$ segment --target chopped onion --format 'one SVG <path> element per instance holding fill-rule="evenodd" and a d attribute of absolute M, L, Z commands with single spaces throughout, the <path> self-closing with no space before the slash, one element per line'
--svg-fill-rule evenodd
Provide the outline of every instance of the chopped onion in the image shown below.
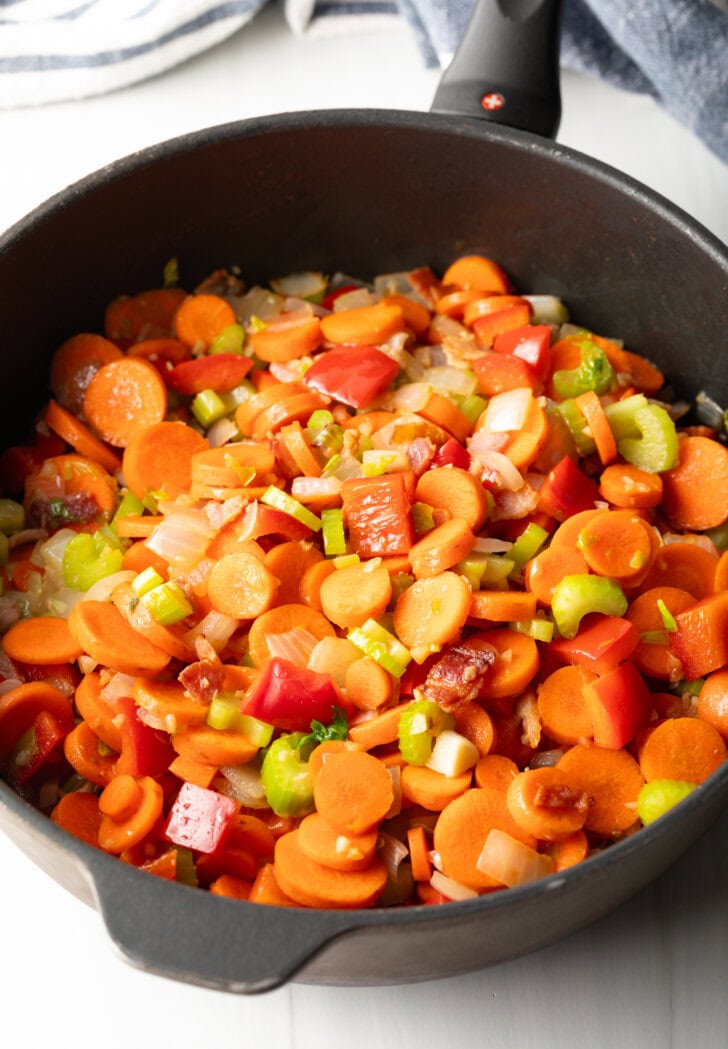
<path fill-rule="evenodd" d="M 36 563 L 48 569 L 62 573 L 63 555 L 68 542 L 78 534 L 73 530 L 68 528 L 62 528 L 44 542 L 38 549 L 38 557 Z"/>
<path fill-rule="evenodd" d="M 478 452 L 473 449 L 472 442 L 468 442 L 468 449 L 482 465 L 488 476 L 488 480 L 494 482 L 494 487 L 516 492 L 524 486 L 524 478 L 508 457 L 497 451 Z"/>
<path fill-rule="evenodd" d="M 227 443 L 237 437 L 239 433 L 236 423 L 231 418 L 224 416 L 213 423 L 206 431 L 206 437 L 211 447 L 219 447 Z"/>
<path fill-rule="evenodd" d="M 558 325 L 565 324 L 569 318 L 568 311 L 565 305 L 558 297 L 551 295 L 524 295 L 523 297 L 530 303 L 533 311 L 530 323 L 540 325 L 545 324 Z"/>
<path fill-rule="evenodd" d="M 291 483 L 291 494 L 296 498 L 304 502 L 308 499 L 320 496 L 337 496 L 341 491 L 343 481 L 338 477 L 333 475 L 319 477 L 301 476 L 294 478 Z"/>
<path fill-rule="evenodd" d="M 0 696 L 20 686 L 22 683 L 17 677 L 10 677 L 0 681 Z"/>
<path fill-rule="evenodd" d="M 130 584 L 136 577 L 137 573 L 131 570 L 121 570 L 99 580 L 88 589 L 83 596 L 84 600 L 99 601 L 108 601 L 112 593 L 118 586 Z"/>
<path fill-rule="evenodd" d="M 224 647 L 239 625 L 239 621 L 237 619 L 211 609 L 199 623 L 184 635 L 184 640 L 194 647 L 197 637 L 204 637 L 218 652 Z"/>
<path fill-rule="evenodd" d="M 552 873 L 555 866 L 551 857 L 537 852 L 501 830 L 491 829 L 476 864 L 477 869 L 502 884 L 511 887 L 527 883 Z"/>
<path fill-rule="evenodd" d="M 409 854 L 408 849 L 401 841 L 392 835 L 386 832 L 380 832 L 378 838 L 378 853 L 380 858 L 386 866 L 389 877 L 393 880 L 396 879 L 399 867 L 401 863 Z"/>
<path fill-rule="evenodd" d="M 450 365 L 431 367 L 427 372 L 427 381 L 437 390 L 441 392 L 465 396 L 475 393 L 477 389 L 477 380 L 473 372 L 468 369 L 455 367 Z"/>
<path fill-rule="evenodd" d="M 692 534 L 689 539 L 684 535 L 669 533 L 662 535 L 662 540 L 665 545 L 669 545 L 675 543 L 684 543 L 688 542 L 704 549 L 717 558 L 719 553 L 715 545 L 710 538 L 706 535 L 698 533 Z"/>
<path fill-rule="evenodd" d="M 483 453 L 487 453 L 493 451 L 501 451 L 509 442 L 509 436 L 504 433 L 490 433 L 480 429 L 471 436 L 467 441 L 467 447 L 471 454 L 477 458 Z"/>
<path fill-rule="evenodd" d="M 268 804 L 260 774 L 258 763 L 254 761 L 245 765 L 229 766 L 224 766 L 219 769 L 224 781 L 220 783 L 220 792 L 234 798 L 242 805 L 253 808 L 267 808 Z"/>
<path fill-rule="evenodd" d="M 404 411 L 417 412 L 423 409 L 428 402 L 433 392 L 432 387 L 429 383 L 421 382 L 405 384 L 395 391 L 393 398 L 393 404 L 395 409 Z"/>
<path fill-rule="evenodd" d="M 479 553 L 507 553 L 511 548 L 513 543 L 508 541 L 489 537 L 476 538 L 473 550 Z"/>
<path fill-rule="evenodd" d="M 238 317 L 243 325 L 248 324 L 253 316 L 257 317 L 261 320 L 268 321 L 280 314 L 283 304 L 283 298 L 266 288 L 254 286 L 236 302 L 236 310 Z"/>
<path fill-rule="evenodd" d="M 353 308 L 369 306 L 373 304 L 374 298 L 371 292 L 365 287 L 361 287 L 343 293 L 337 296 L 333 304 L 333 311 L 336 312 Z"/>
<path fill-rule="evenodd" d="M 78 659 L 78 664 L 79 668 L 84 675 L 92 673 L 96 668 L 98 664 L 92 657 L 82 654 Z"/>
<path fill-rule="evenodd" d="M 170 735 L 174 735 L 177 731 L 177 717 L 173 714 L 162 714 L 156 713 L 139 706 L 137 708 L 137 716 L 140 721 L 152 729 L 164 731 Z"/>
<path fill-rule="evenodd" d="M 393 797 L 392 804 L 385 815 L 385 819 L 390 819 L 400 814 L 402 807 L 402 800 L 403 798 L 401 784 L 401 768 L 397 765 L 387 766 L 387 771 L 392 781 Z"/>
<path fill-rule="evenodd" d="M 504 520 L 519 520 L 536 511 L 538 506 L 538 493 L 532 485 L 525 484 L 516 491 L 504 490 L 494 492 L 494 500 L 495 504 L 491 514 L 491 521 Z"/>
<path fill-rule="evenodd" d="M 266 635 L 265 641 L 272 658 L 281 658 L 301 667 L 306 667 L 312 652 L 317 643 L 318 639 L 308 631 L 297 626 L 292 630 L 280 633 Z"/>
<path fill-rule="evenodd" d="M 441 871 L 434 871 L 430 880 L 430 884 L 433 889 L 442 895 L 453 901 L 459 901 L 477 898 L 478 894 L 475 890 L 446 876 Z"/>
<path fill-rule="evenodd" d="M 148 548 L 183 571 L 189 571 L 201 560 L 214 533 L 203 511 L 190 507 L 178 507 L 166 516 L 146 541 Z"/>
<path fill-rule="evenodd" d="M 520 387 L 492 396 L 488 403 L 483 422 L 483 428 L 486 432 L 495 433 L 518 431 L 523 429 L 527 416 L 533 400 L 533 391 L 528 387 Z"/>
<path fill-rule="evenodd" d="M 11 535 L 8 539 L 8 545 L 9 549 L 13 549 L 19 546 L 23 546 L 32 543 L 43 543 L 48 537 L 48 530 L 41 528 L 34 529 L 25 529 Z M 36 560 L 35 563 L 40 563 Z"/>
<path fill-rule="evenodd" d="M 281 383 L 290 382 L 299 382 L 301 378 L 301 370 L 286 364 L 275 362 L 271 362 L 268 367 L 270 374 Z"/>

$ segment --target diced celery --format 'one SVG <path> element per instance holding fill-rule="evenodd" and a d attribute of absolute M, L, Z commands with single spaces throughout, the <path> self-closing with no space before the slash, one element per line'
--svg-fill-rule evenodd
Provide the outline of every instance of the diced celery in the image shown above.
<path fill-rule="evenodd" d="M 332 563 L 336 569 L 343 569 L 360 563 L 360 558 L 358 554 L 354 553 L 346 553 L 333 558 Z"/>
<path fill-rule="evenodd" d="M 698 784 L 679 780 L 662 779 L 649 781 L 642 787 L 637 800 L 637 814 L 644 825 L 648 825 L 671 809 L 696 789 Z"/>
<path fill-rule="evenodd" d="M 347 636 L 363 653 L 373 659 L 395 677 L 401 677 L 410 661 L 412 656 L 408 649 L 392 634 L 374 620 L 369 618 L 361 627 L 351 629 Z"/>
<path fill-rule="evenodd" d="M 620 586 L 614 581 L 606 577 L 584 574 L 576 574 L 563 577 L 553 589 L 551 609 L 554 620 L 561 636 L 570 639 L 576 635 L 582 618 L 589 613 L 598 612 L 613 616 L 623 616 L 627 610 L 628 602 Z"/>
<path fill-rule="evenodd" d="M 513 571 L 515 567 L 515 563 L 510 556 L 495 554 L 487 554 L 483 556 L 484 564 L 484 570 L 481 579 L 481 587 L 486 588 L 496 586 L 504 581 Z"/>
<path fill-rule="evenodd" d="M 557 404 L 557 410 L 564 420 L 574 441 L 577 452 L 582 456 L 592 455 L 596 448 L 595 442 L 588 429 L 586 420 L 573 399 L 568 399 Z"/>
<path fill-rule="evenodd" d="M 517 621 L 510 623 L 511 628 L 532 638 L 537 641 L 548 643 L 553 639 L 554 629 L 554 624 L 551 620 L 541 617 L 535 617 L 529 620 Z"/>
<path fill-rule="evenodd" d="M 178 286 L 180 277 L 179 272 L 179 266 L 177 257 L 171 257 L 165 264 L 163 268 L 163 288 L 173 288 Z"/>
<path fill-rule="evenodd" d="M 123 553 L 119 548 L 110 546 L 100 537 L 86 533 L 79 533 L 66 544 L 63 555 L 62 568 L 64 583 L 69 588 L 85 592 L 95 583 L 109 575 L 121 570 L 123 561 Z"/>
<path fill-rule="evenodd" d="M 322 509 L 321 516 L 323 541 L 325 556 L 337 556 L 346 554 L 346 539 L 343 520 L 343 511 L 339 508 Z"/>
<path fill-rule="evenodd" d="M 191 403 L 191 410 L 194 416 L 201 426 L 206 428 L 228 413 L 225 403 L 215 391 L 207 389 L 195 395 Z"/>
<path fill-rule="evenodd" d="M 266 505 L 285 512 L 317 533 L 322 527 L 321 519 L 314 514 L 303 505 L 287 493 L 272 484 L 261 497 L 260 501 Z"/>
<path fill-rule="evenodd" d="M 243 328 L 240 324 L 235 323 L 228 326 L 219 333 L 211 342 L 208 351 L 210 355 L 225 353 L 242 354 L 243 352 L 245 340 L 245 332 Z"/>
<path fill-rule="evenodd" d="M 257 392 L 250 380 L 245 379 L 231 390 L 220 394 L 220 398 L 225 407 L 225 413 L 230 415 L 241 404 L 247 401 Z"/>
<path fill-rule="evenodd" d="M 327 459 L 335 454 L 340 452 L 344 444 L 344 432 L 342 427 L 333 421 L 319 428 L 312 437 L 311 442 Z"/>
<path fill-rule="evenodd" d="M 637 430 L 637 436 L 627 436 L 617 442 L 618 451 L 626 461 L 650 473 L 659 473 L 673 468 L 678 463 L 678 439 L 674 422 L 666 410 L 659 405 L 649 404 L 634 412 L 634 423 Z"/>
<path fill-rule="evenodd" d="M 673 615 L 667 607 L 663 599 L 659 598 L 656 603 L 661 616 L 664 628 L 667 632 L 672 633 L 677 632 L 678 629 L 676 621 Z"/>
<path fill-rule="evenodd" d="M 169 626 L 191 615 L 194 610 L 181 588 L 175 581 L 168 581 L 150 590 L 140 599 L 156 622 L 164 626 Z"/>
<path fill-rule="evenodd" d="M 476 555 L 467 558 L 457 564 L 457 571 L 467 579 L 473 591 L 477 591 L 481 588 L 481 584 L 486 567 L 485 559 L 481 556 Z"/>
<path fill-rule="evenodd" d="M 581 362 L 576 368 L 569 370 L 560 370 L 554 373 L 552 380 L 555 393 L 559 399 L 571 398 L 592 390 L 598 394 L 606 393 L 612 384 L 614 372 L 604 352 L 586 336 L 577 343 L 581 352 Z"/>
<path fill-rule="evenodd" d="M 605 406 L 604 411 L 616 442 L 618 442 L 627 437 L 636 437 L 639 432 L 635 422 L 635 415 L 638 410 L 647 406 L 648 402 L 644 394 L 638 393 L 609 405 Z"/>
<path fill-rule="evenodd" d="M 442 731 L 454 729 L 454 716 L 447 712 L 435 702 L 425 699 L 419 699 L 410 703 L 400 716 L 398 734 L 400 751 L 407 764 L 424 766 L 430 758 L 436 738 Z"/>
<path fill-rule="evenodd" d="M 247 736 L 251 743 L 259 747 L 266 747 L 270 742 L 274 732 L 274 726 L 249 715 L 243 714 L 240 709 L 241 701 L 239 696 L 220 693 L 211 700 L 207 715 L 207 724 L 218 730 L 233 730 L 241 732 Z"/>
<path fill-rule="evenodd" d="M 478 394 L 473 393 L 460 397 L 458 404 L 460 410 L 468 419 L 472 425 L 475 423 L 485 410 L 487 406 L 487 400 Z"/>
<path fill-rule="evenodd" d="M 524 530 L 513 543 L 508 553 L 508 559 L 514 561 L 516 568 L 520 568 L 529 560 L 534 557 L 548 539 L 548 532 L 534 522 L 529 522 Z"/>
<path fill-rule="evenodd" d="M 164 579 L 152 566 L 148 566 L 131 583 L 132 588 L 137 597 L 141 597 L 152 589 L 164 583 Z"/>
<path fill-rule="evenodd" d="M 313 786 L 308 765 L 298 748 L 298 744 L 306 737 L 301 731 L 282 735 L 272 742 L 266 753 L 261 766 L 261 777 L 268 804 L 277 815 L 299 817 L 314 810 Z"/>
<path fill-rule="evenodd" d="M 334 423 L 334 417 L 332 413 L 326 409 L 318 409 L 313 412 L 306 423 L 306 428 L 312 436 L 316 434 L 320 431 Z"/>
<path fill-rule="evenodd" d="M 425 503 L 419 502 L 414 502 L 411 508 L 415 533 L 421 533 L 426 532 L 435 527 L 434 515 L 434 511 L 433 507 Z"/>
<path fill-rule="evenodd" d="M 175 846 L 176 853 L 175 880 L 180 883 L 192 887 L 198 887 L 198 882 L 193 853 L 191 849 L 181 846 Z"/>
<path fill-rule="evenodd" d="M 395 573 L 391 576 L 392 594 L 392 603 L 396 603 L 397 598 L 414 583 L 414 576 L 408 573 Z"/>

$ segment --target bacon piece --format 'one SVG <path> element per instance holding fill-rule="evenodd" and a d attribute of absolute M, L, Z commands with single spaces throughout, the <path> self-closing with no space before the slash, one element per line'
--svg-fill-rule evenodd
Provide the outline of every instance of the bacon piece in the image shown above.
<path fill-rule="evenodd" d="M 95 519 L 101 512 L 96 500 L 91 496 L 83 492 L 79 492 L 52 499 L 37 496 L 30 504 L 27 517 L 28 523 L 32 528 L 40 528 L 52 530 L 56 530 L 69 524 L 86 523 Z"/>
<path fill-rule="evenodd" d="M 190 697 L 201 702 L 210 702 L 223 688 L 225 673 L 221 666 L 205 660 L 189 664 L 178 676 L 178 680 Z"/>
<path fill-rule="evenodd" d="M 562 784 L 540 785 L 534 793 L 534 806 L 551 809 L 560 808 L 572 808 L 579 812 L 585 811 L 590 806 L 590 798 L 588 794 Z"/>
<path fill-rule="evenodd" d="M 445 710 L 451 711 L 468 702 L 477 699 L 485 676 L 495 660 L 495 650 L 490 646 L 481 642 L 475 645 L 464 642 L 449 646 L 442 656 L 431 666 L 421 690 L 425 698 L 435 702 Z"/>

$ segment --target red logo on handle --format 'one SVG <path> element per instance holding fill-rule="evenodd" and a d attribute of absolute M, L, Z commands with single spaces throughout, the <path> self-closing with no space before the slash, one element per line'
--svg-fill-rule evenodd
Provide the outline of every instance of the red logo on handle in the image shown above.
<path fill-rule="evenodd" d="M 505 98 L 502 94 L 495 92 L 490 92 L 482 95 L 480 102 L 482 108 L 488 111 L 494 111 L 502 108 L 505 103 Z"/>

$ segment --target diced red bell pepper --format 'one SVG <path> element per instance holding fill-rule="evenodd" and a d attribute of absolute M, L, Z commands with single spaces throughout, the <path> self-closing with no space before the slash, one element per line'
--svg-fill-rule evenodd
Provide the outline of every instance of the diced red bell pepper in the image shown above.
<path fill-rule="evenodd" d="M 250 504 L 244 514 L 250 514 L 250 519 L 245 519 L 245 538 L 256 539 L 268 536 L 277 536 L 294 541 L 308 539 L 313 532 L 309 526 L 285 512 L 261 503 Z M 247 525 L 251 529 L 248 533 Z"/>
<path fill-rule="evenodd" d="M 484 315 L 473 321 L 472 328 L 478 343 L 489 350 L 493 345 L 495 338 L 502 333 L 528 324 L 532 310 L 529 302 L 525 301 L 521 304 L 514 304 Z"/>
<path fill-rule="evenodd" d="M 520 358 L 509 354 L 498 354 L 490 352 L 472 362 L 472 367 L 477 379 L 479 391 L 486 396 L 492 396 L 514 389 L 527 387 L 532 389 L 534 382 L 534 377 L 528 364 Z"/>
<path fill-rule="evenodd" d="M 651 711 L 651 695 L 643 678 L 632 662 L 627 660 L 583 688 L 583 695 L 592 718 L 595 744 L 611 749 L 619 749 L 627 744 L 648 722 Z"/>
<path fill-rule="evenodd" d="M 543 512 L 561 521 L 581 511 L 595 508 L 597 502 L 600 498 L 599 488 L 596 481 L 582 473 L 570 457 L 565 456 L 549 473 L 539 492 L 538 509 Z"/>
<path fill-rule="evenodd" d="M 220 848 L 231 828 L 232 821 L 238 810 L 238 803 L 232 799 L 215 791 L 200 787 L 190 782 L 186 782 L 182 785 L 170 811 L 164 833 L 166 838 L 177 846 L 184 847 L 207 854 L 213 853 Z"/>
<path fill-rule="evenodd" d="M 458 441 L 451 437 L 442 445 L 437 449 L 432 462 L 432 468 L 443 467 L 451 465 L 458 468 L 466 470 L 470 468 L 472 457 L 465 447 Z"/>
<path fill-rule="evenodd" d="M 342 489 L 343 512 L 348 534 L 351 551 L 365 558 L 408 554 L 414 542 L 414 526 L 405 477 L 400 474 L 394 473 L 370 478 L 359 478 L 344 482 Z"/>
<path fill-rule="evenodd" d="M 115 774 L 127 773 L 135 777 L 149 776 L 158 777 L 167 771 L 176 754 L 166 734 L 152 728 L 139 719 L 137 705 L 131 697 L 120 697 L 116 702 L 116 708 L 124 716 L 120 728 L 122 743 L 120 755 L 115 764 Z"/>
<path fill-rule="evenodd" d="M 599 674 L 605 673 L 631 657 L 640 640 L 639 633 L 633 623 L 623 618 L 594 613 L 583 618 L 577 635 L 573 639 L 559 638 L 553 641 L 550 646 L 551 652 L 567 663 L 581 665 Z"/>
<path fill-rule="evenodd" d="M 221 353 L 181 362 L 163 374 L 167 385 L 181 395 L 192 396 L 210 388 L 218 394 L 228 392 L 241 383 L 252 367 L 252 360 L 246 356 L 230 353 Z"/>
<path fill-rule="evenodd" d="M 399 368 L 397 362 L 373 346 L 352 346 L 336 347 L 319 356 L 304 376 L 305 383 L 312 388 L 343 403 L 358 409 L 366 408 L 398 376 Z"/>
<path fill-rule="evenodd" d="M 47 711 L 43 710 L 35 718 L 32 726 L 19 740 L 8 764 L 7 774 L 10 781 L 17 786 L 26 783 L 54 756 L 58 754 L 63 740 L 69 731 L 68 725 L 63 723 Z"/>
<path fill-rule="evenodd" d="M 705 598 L 674 617 L 678 630 L 670 635 L 669 651 L 681 662 L 683 678 L 689 681 L 696 680 L 728 664 L 728 592 L 721 591 Z"/>
<path fill-rule="evenodd" d="M 285 731 L 309 732 L 313 719 L 327 725 L 332 722 L 334 708 L 338 707 L 348 711 L 349 706 L 329 675 L 319 673 L 297 665 L 279 657 L 274 657 L 266 665 L 244 698 L 241 709 L 244 714 L 252 716 Z"/>
<path fill-rule="evenodd" d="M 536 382 L 543 383 L 548 375 L 551 363 L 550 358 L 551 329 L 550 325 L 527 325 L 508 330 L 497 335 L 494 340 L 492 350 L 497 353 L 507 354 L 520 358 L 528 365 Z"/>

